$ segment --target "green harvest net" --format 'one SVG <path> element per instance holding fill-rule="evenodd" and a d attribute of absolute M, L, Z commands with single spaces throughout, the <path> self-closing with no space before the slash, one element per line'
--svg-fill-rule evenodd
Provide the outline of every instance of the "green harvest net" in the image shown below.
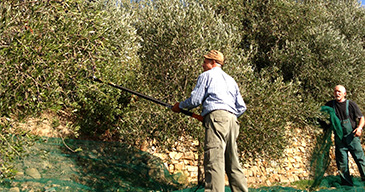
<path fill-rule="evenodd" d="M 330 122 L 332 122 L 330 126 L 325 123 L 321 123 L 321 127 L 323 128 L 323 135 L 319 136 L 312 155 L 311 162 L 311 171 L 314 181 L 311 187 L 313 190 L 320 184 L 323 179 L 325 172 L 329 165 L 331 160 L 329 157 L 330 150 L 332 143 L 331 135 L 334 131 L 335 136 L 341 140 L 343 136 L 342 128 L 340 120 L 337 117 L 333 108 L 326 106 L 322 106 L 321 109 L 322 112 L 326 112 L 330 117 Z"/>
<path fill-rule="evenodd" d="M 78 140 L 63 140 L 59 138 L 43 138 L 34 145 L 28 148 L 26 156 L 17 160 L 15 169 L 19 171 L 14 180 L 9 180 L 3 181 L 0 190 L 4 191 L 16 187 L 23 191 L 124 191 L 172 191 L 177 189 L 181 186 L 176 182 L 178 175 L 170 175 L 162 161 L 162 160 L 147 153 L 131 147 L 126 146 L 119 142 L 109 142 Z M 69 149 L 79 149 L 73 152 Z"/>
<path fill-rule="evenodd" d="M 204 192 L 203 186 L 191 185 L 187 187 L 178 182 L 181 175 L 171 175 L 166 168 L 162 160 L 146 152 L 127 146 L 120 142 L 111 142 L 93 141 L 53 138 L 44 137 L 28 148 L 25 156 L 17 160 L 15 169 L 19 171 L 14 179 L 1 181 L 0 186 L 0 191 L 6 191 L 35 192 L 40 191 L 44 192 L 59 191 L 132 191 L 147 191 Z M 317 167 L 311 171 L 315 171 L 314 180 L 308 181 L 306 186 L 299 189 L 279 185 L 275 186 L 255 188 L 250 188 L 249 191 L 259 192 L 272 191 L 285 191 L 289 192 L 317 190 L 322 192 L 331 191 L 365 191 L 364 183 L 358 178 L 354 178 L 354 187 L 341 186 L 339 176 L 330 176 L 324 177 L 323 175 L 329 160 L 328 153 L 330 144 L 328 138 L 332 132 L 328 131 L 317 142 L 317 153 L 313 153 L 314 162 L 311 167 Z M 225 191 L 230 191 L 228 185 Z"/>

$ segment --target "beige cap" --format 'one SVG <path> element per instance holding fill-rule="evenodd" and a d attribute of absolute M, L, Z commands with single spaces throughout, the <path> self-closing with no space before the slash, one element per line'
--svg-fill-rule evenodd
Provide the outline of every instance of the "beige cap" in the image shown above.
<path fill-rule="evenodd" d="M 204 58 L 215 60 L 217 60 L 215 61 L 223 66 L 224 64 L 224 55 L 220 52 L 216 50 L 212 50 L 206 55 L 204 55 Z"/>

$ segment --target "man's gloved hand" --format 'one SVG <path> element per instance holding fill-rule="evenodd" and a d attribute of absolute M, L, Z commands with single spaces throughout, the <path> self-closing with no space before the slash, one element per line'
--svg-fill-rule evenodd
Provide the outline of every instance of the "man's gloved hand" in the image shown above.
<path fill-rule="evenodd" d="M 172 108 L 171 108 L 173 112 L 179 113 L 181 111 L 179 105 L 181 103 L 178 102 L 176 103 L 175 104 Z"/>

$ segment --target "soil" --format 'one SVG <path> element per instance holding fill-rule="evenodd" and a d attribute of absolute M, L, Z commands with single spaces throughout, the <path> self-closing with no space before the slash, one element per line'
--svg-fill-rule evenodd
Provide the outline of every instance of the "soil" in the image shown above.
<path fill-rule="evenodd" d="M 70 115 L 63 111 L 57 112 L 61 114 L 57 114 L 51 111 L 46 111 L 48 112 L 43 113 L 36 117 L 28 117 L 18 123 L 15 119 L 14 128 L 25 131 L 30 133 L 34 135 L 49 137 L 59 137 L 66 138 L 64 137 L 75 138 L 76 134 L 69 128 L 73 125 L 72 121 L 68 120 Z"/>

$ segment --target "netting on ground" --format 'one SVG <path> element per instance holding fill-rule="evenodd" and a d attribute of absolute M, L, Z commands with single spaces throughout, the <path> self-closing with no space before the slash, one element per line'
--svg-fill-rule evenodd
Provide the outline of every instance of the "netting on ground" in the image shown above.
<path fill-rule="evenodd" d="M 181 187 L 177 180 L 180 175 L 170 175 L 163 163 L 160 159 L 147 153 L 125 145 L 119 142 L 108 142 L 77 140 L 66 139 L 63 143 L 62 139 L 56 138 L 45 138 L 28 148 L 26 156 L 16 161 L 16 168 L 19 172 L 14 180 L 8 180 L 3 182 L 0 188 L 0 191 L 16 187 L 23 191 L 31 190 L 38 191 L 52 190 L 59 191 L 162 191 L 172 191 Z M 69 149 L 79 149 L 78 152 L 73 152 Z"/>
<path fill-rule="evenodd" d="M 321 182 L 316 189 L 310 189 L 310 185 L 314 182 L 311 181 L 307 183 L 306 189 L 301 189 L 304 187 L 303 186 L 298 189 L 293 187 L 277 186 L 264 187 L 256 188 L 250 188 L 249 191 L 252 192 L 308 192 L 312 191 L 327 192 L 348 192 L 346 191 L 355 192 L 363 192 L 365 191 L 365 187 L 364 182 L 362 182 L 360 178 L 355 178 L 353 179 L 354 183 L 354 186 L 344 186 L 340 184 L 341 180 L 339 176 L 328 176 L 322 178 Z M 204 192 L 204 188 L 198 188 L 198 190 L 197 191 L 197 187 L 192 187 L 194 188 L 190 188 L 181 190 L 176 190 L 179 192 L 192 192 L 196 190 L 196 191 L 197 192 Z M 231 192 L 230 188 L 226 185 L 225 192 Z M 288 184 L 284 184 L 282 185 L 286 185 Z"/>
<path fill-rule="evenodd" d="M 19 172 L 14 180 L 2 180 L 0 187 L 0 191 L 8 191 L 15 188 L 22 192 L 39 191 L 134 191 L 149 191 L 204 192 L 204 186 L 194 186 L 188 187 L 177 182 L 181 175 L 171 175 L 166 168 L 161 159 L 150 154 L 125 145 L 119 142 L 109 142 L 76 140 L 68 139 L 63 142 L 60 138 L 43 138 L 34 145 L 27 149 L 27 155 L 17 160 L 16 168 Z M 329 191 L 365 191 L 364 183 L 358 178 L 354 178 L 354 187 L 342 186 L 339 176 L 328 176 L 322 178 L 315 190 L 324 192 Z M 299 189 L 292 187 L 286 187 L 288 184 L 276 184 L 284 186 L 275 186 L 255 188 L 248 189 L 255 192 L 263 191 L 308 191 L 312 181 L 308 181 L 306 186 Z M 80 149 L 74 152 L 69 149 Z M 230 191 L 228 185 L 225 191 Z"/>

